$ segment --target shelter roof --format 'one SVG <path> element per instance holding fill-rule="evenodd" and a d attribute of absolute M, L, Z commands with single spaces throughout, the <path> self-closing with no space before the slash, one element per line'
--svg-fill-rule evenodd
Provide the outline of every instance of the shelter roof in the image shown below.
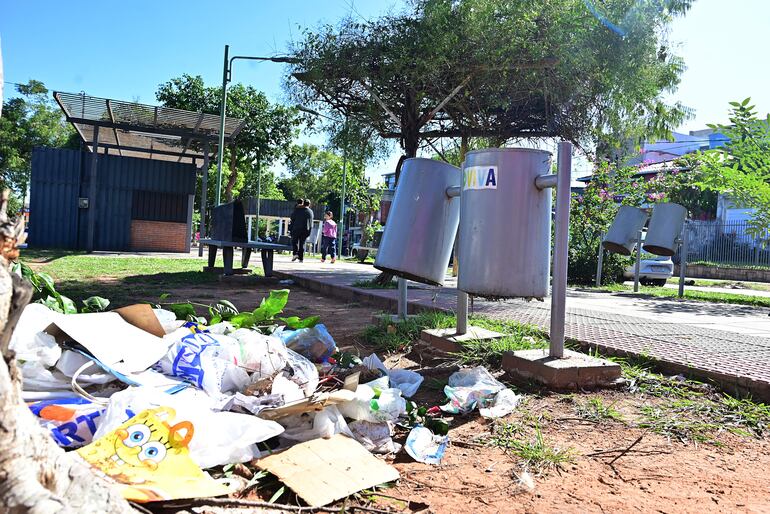
<path fill-rule="evenodd" d="M 178 109 L 96 97 L 83 94 L 54 92 L 54 98 L 62 109 L 68 122 L 72 123 L 89 151 L 93 151 L 94 134 L 98 126 L 98 147 L 101 152 L 116 155 L 191 163 L 204 156 L 203 142 L 218 143 L 220 116 Z M 244 125 L 246 120 L 226 117 L 224 126 L 225 142 L 233 142 Z"/>

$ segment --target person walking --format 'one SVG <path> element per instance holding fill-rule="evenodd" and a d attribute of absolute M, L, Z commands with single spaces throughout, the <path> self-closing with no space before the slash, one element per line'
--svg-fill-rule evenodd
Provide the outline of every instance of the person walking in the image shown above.
<path fill-rule="evenodd" d="M 296 203 L 295 208 L 290 218 L 289 230 L 292 238 L 292 251 L 293 255 L 292 262 L 296 261 L 303 262 L 304 258 L 304 248 L 307 238 L 310 234 L 312 228 L 313 218 L 313 213 L 310 207 L 310 201 L 306 199 L 298 199 Z"/>
<path fill-rule="evenodd" d="M 332 211 L 326 211 L 324 215 L 324 220 L 322 229 L 322 233 L 321 254 L 322 252 L 321 262 L 324 263 L 328 253 L 331 257 L 331 262 L 332 264 L 336 262 L 337 244 L 337 224 L 333 219 L 333 215 Z"/>

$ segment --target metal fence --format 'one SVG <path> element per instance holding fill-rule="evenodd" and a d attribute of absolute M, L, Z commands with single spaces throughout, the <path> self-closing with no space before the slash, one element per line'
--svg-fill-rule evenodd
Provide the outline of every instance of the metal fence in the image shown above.
<path fill-rule="evenodd" d="M 701 261 L 711 262 L 717 264 L 740 266 L 765 266 L 770 267 L 770 232 L 766 230 L 758 235 L 750 234 L 748 221 L 726 222 L 716 221 L 691 221 L 687 223 L 687 262 L 691 263 Z"/>

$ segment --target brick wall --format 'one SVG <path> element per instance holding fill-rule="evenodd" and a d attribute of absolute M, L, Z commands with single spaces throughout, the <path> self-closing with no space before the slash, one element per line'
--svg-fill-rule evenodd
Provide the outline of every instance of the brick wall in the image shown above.
<path fill-rule="evenodd" d="M 187 223 L 163 222 L 139 220 L 131 220 L 130 249 L 138 251 L 186 252 L 186 244 L 189 237 Z"/>

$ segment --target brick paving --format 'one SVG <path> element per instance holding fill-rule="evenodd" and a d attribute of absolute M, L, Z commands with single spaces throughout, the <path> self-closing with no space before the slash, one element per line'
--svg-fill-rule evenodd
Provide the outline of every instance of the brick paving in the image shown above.
<path fill-rule="evenodd" d="M 674 316 L 644 317 L 624 314 L 620 307 L 616 313 L 580 307 L 581 301 L 603 293 L 569 292 L 565 330 L 566 336 L 584 346 L 597 347 L 605 353 L 632 356 L 644 355 L 656 359 L 664 371 L 714 381 L 729 391 L 748 392 L 757 398 L 770 402 L 770 337 L 717 329 L 710 326 L 683 323 Z M 339 262 L 333 266 L 307 260 L 303 265 L 282 261 L 276 263 L 276 274 L 296 281 L 302 286 L 353 302 L 365 302 L 391 312 L 396 310 L 397 294 L 395 290 L 352 288 L 352 282 L 374 278 L 378 272 L 371 266 Z M 535 325 L 547 332 L 549 327 L 550 302 L 514 300 L 492 301 L 472 299 L 472 313 Z M 448 281 L 446 287 L 439 288 L 409 282 L 409 312 L 430 309 L 453 311 L 456 304 L 454 281 Z M 734 323 L 742 316 L 756 316 L 757 309 L 750 310 L 721 304 L 716 308 Z M 675 300 L 655 299 L 649 302 L 684 304 Z M 632 300 L 618 296 L 619 306 Z"/>

